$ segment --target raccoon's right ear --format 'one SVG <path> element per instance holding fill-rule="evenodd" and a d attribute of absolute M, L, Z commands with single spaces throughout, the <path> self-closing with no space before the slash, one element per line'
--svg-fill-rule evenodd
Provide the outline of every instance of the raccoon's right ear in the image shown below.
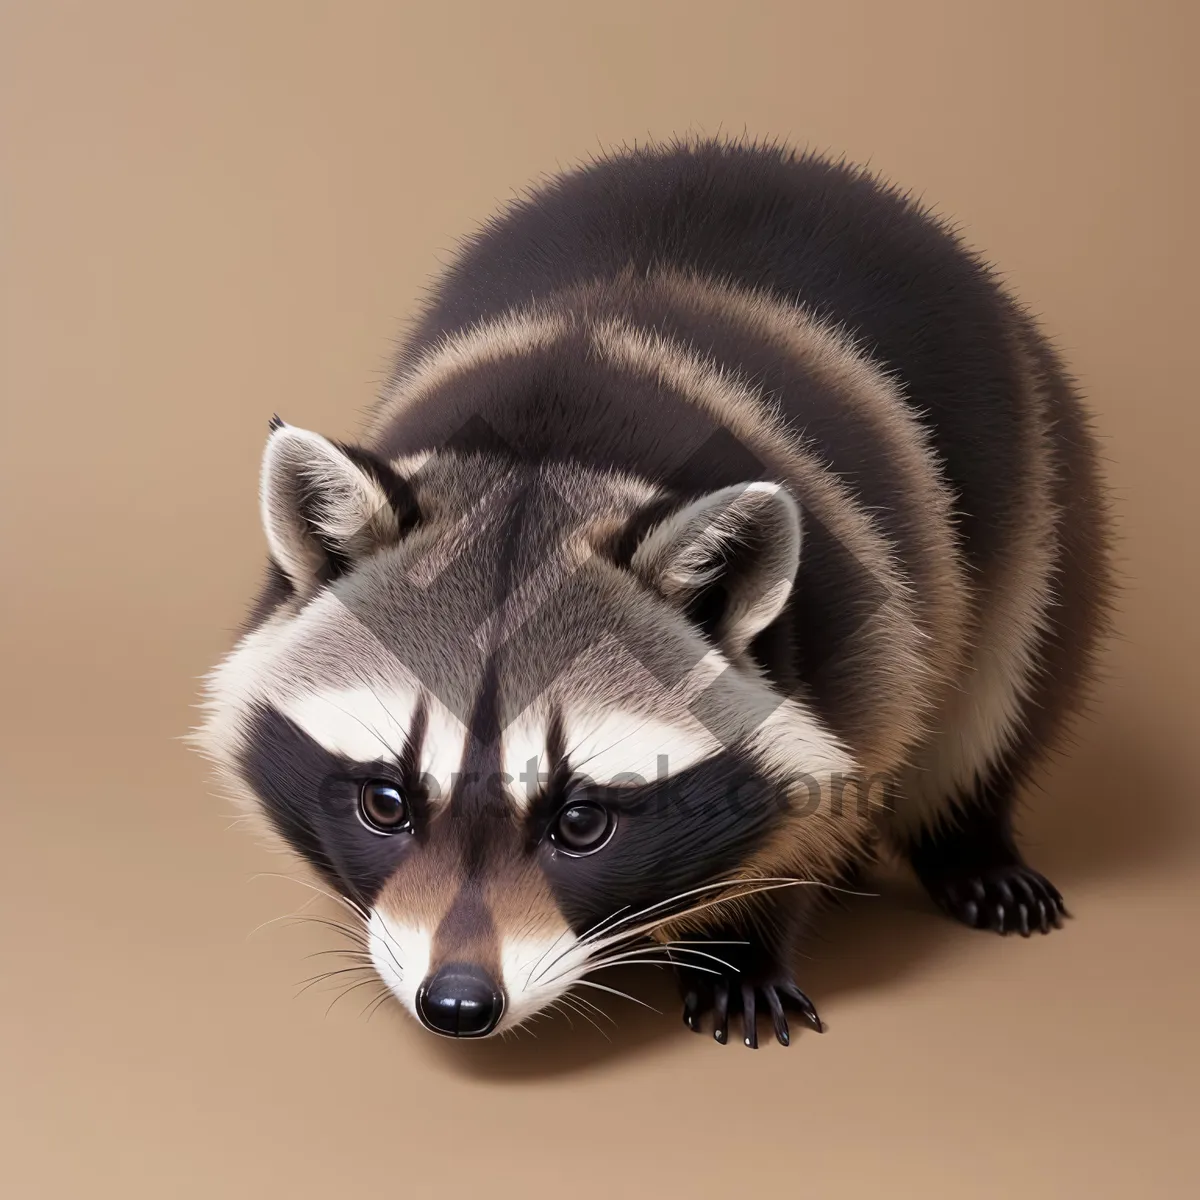
<path fill-rule="evenodd" d="M 407 482 L 387 465 L 359 448 L 337 444 L 315 433 L 274 420 L 264 454 L 260 484 L 261 517 L 272 557 L 299 592 L 307 592 L 337 577 L 353 564 L 384 546 L 396 543 L 418 518 L 416 504 Z"/>
<path fill-rule="evenodd" d="M 737 657 L 780 613 L 790 596 L 800 560 L 801 522 L 798 506 L 785 488 L 774 482 L 757 482 L 731 486 L 706 495 L 659 521 L 640 542 L 629 563 L 635 574 L 665 598 L 678 606 L 727 653 Z"/>

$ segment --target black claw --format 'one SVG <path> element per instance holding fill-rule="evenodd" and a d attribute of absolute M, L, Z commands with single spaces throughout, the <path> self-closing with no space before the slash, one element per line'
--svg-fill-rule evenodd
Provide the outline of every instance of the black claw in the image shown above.
<path fill-rule="evenodd" d="M 776 1040 L 782 1046 L 790 1045 L 791 1033 L 785 1007 L 797 1009 L 813 1029 L 823 1033 L 824 1027 L 811 1000 L 793 982 L 788 971 L 772 951 L 756 946 L 751 955 L 740 959 L 727 949 L 722 953 L 731 959 L 726 970 L 712 975 L 697 983 L 693 973 L 679 974 L 683 1021 L 692 1031 L 699 1032 L 704 1024 L 705 1013 L 712 1013 L 712 1036 L 718 1044 L 728 1044 L 731 1013 L 740 1023 L 744 1045 L 754 1050 L 760 1047 L 757 1019 L 762 1009 L 769 1011 Z"/>
<path fill-rule="evenodd" d="M 775 1036 L 780 1045 L 786 1046 L 790 1045 L 790 1035 L 784 1010 L 775 987 L 769 986 L 763 989 L 771 1013 Z"/>
<path fill-rule="evenodd" d="M 721 979 L 715 984 L 714 991 L 715 1024 L 714 1031 L 714 1038 L 718 1043 L 723 1044 L 727 1042 L 728 1028 L 729 987 L 725 980 Z"/>
<path fill-rule="evenodd" d="M 1032 908 L 1037 902 L 1039 898 L 1030 881 L 1023 872 L 1013 876 L 1011 882 L 1014 887 L 1019 890 L 1020 895 L 1025 904 Z"/>
<path fill-rule="evenodd" d="M 950 878 L 923 878 L 931 895 L 944 910 L 968 926 L 988 929 L 1003 935 L 1018 932 L 1027 938 L 1035 928 L 1044 934 L 1062 926 L 1062 918 L 1068 915 L 1060 893 L 1040 874 L 1021 864 L 1009 864 L 985 869 L 974 875 L 958 874 Z M 963 899 L 968 893 L 976 899 Z"/>
<path fill-rule="evenodd" d="M 824 1032 L 824 1027 L 813 1003 L 807 995 L 794 985 L 789 985 L 785 990 L 785 994 L 789 997 L 816 1032 Z"/>
<path fill-rule="evenodd" d="M 754 987 L 748 984 L 742 984 L 742 1015 L 744 1043 L 748 1048 L 758 1049 L 756 1000 Z"/>

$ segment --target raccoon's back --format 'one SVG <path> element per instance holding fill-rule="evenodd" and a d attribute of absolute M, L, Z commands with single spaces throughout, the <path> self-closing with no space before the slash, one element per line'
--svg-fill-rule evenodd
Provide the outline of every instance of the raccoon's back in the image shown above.
<path fill-rule="evenodd" d="M 436 287 L 401 357 L 398 373 L 444 335 L 594 281 L 669 270 L 705 276 L 802 306 L 820 320 L 846 330 L 865 354 L 896 378 L 929 430 L 959 504 L 966 555 L 981 565 L 992 549 L 993 531 L 1011 520 L 1010 486 L 1021 474 L 1016 395 L 1019 385 L 1011 349 L 1012 307 L 988 270 L 947 227 L 905 195 L 853 166 L 772 146 L 706 141 L 622 152 L 554 179 L 489 222 L 466 246 Z M 688 329 L 691 342 L 728 369 L 745 372 L 745 347 L 715 327 Z M 821 439 L 805 395 L 784 389 L 775 394 L 788 421 Z"/>

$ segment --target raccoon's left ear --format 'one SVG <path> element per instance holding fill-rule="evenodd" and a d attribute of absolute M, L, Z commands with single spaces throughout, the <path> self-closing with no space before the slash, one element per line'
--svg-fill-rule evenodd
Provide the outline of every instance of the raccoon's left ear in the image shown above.
<path fill-rule="evenodd" d="M 300 593 L 306 592 L 339 576 L 352 564 L 386 545 L 397 542 L 418 515 L 410 486 L 387 465 L 361 449 L 336 444 L 316 433 L 287 425 L 275 417 L 264 453 L 260 485 L 261 517 L 272 556 Z"/>
<path fill-rule="evenodd" d="M 790 595 L 799 562 L 801 542 L 801 520 L 797 504 L 783 486 L 767 481 L 732 486 L 703 496 L 663 520 L 643 539 L 629 562 L 634 572 L 664 597 L 679 606 L 726 652 L 736 657 L 780 614 Z"/>

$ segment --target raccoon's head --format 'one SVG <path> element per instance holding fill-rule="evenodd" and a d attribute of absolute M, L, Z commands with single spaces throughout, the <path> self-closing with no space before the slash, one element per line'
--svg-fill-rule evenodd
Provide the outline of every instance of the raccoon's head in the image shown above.
<path fill-rule="evenodd" d="M 799 702 L 782 699 L 757 664 L 753 647 L 786 606 L 801 550 L 801 514 L 783 487 L 756 481 L 701 497 L 670 497 L 636 479 L 562 464 L 534 465 L 481 453 L 446 451 L 390 462 L 280 423 L 266 445 L 261 494 L 272 576 L 251 628 L 208 680 L 205 720 L 197 738 L 227 784 L 362 917 L 371 962 L 393 993 L 428 1029 L 453 1036 L 480 1036 L 517 1026 L 639 938 L 720 907 L 724 884 L 827 871 L 840 840 L 821 801 L 824 781 L 853 767 L 845 751 Z"/>

